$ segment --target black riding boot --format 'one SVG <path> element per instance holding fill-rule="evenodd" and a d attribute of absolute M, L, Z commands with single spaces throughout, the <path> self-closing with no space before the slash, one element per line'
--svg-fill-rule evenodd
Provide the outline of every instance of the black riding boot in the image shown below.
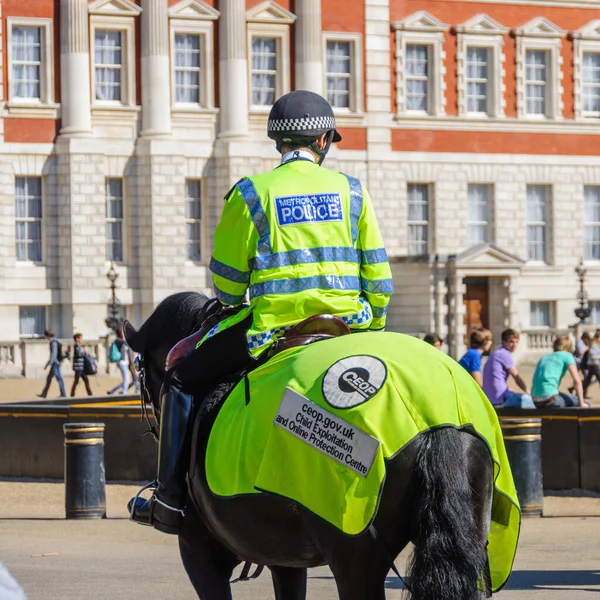
<path fill-rule="evenodd" d="M 192 409 L 193 397 L 172 386 L 162 399 L 158 457 L 157 481 L 147 487 L 156 486 L 150 501 L 138 496 L 141 490 L 128 504 L 131 520 L 141 524 L 150 525 L 165 533 L 178 534 L 182 523 L 186 485 L 185 478 L 188 456 L 188 426 Z"/>

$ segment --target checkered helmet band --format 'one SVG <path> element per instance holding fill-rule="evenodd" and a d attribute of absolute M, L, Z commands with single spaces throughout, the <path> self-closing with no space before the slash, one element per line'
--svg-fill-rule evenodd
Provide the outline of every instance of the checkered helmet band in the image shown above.
<path fill-rule="evenodd" d="M 335 117 L 323 116 L 321 117 L 293 118 L 294 119 L 277 119 L 269 120 L 267 128 L 268 132 L 281 132 L 293 134 L 294 133 L 322 131 L 323 132 L 336 129 Z"/>

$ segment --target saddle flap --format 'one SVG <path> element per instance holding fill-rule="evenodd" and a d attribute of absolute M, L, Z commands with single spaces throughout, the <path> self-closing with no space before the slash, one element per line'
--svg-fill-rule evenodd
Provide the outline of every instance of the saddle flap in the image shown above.
<path fill-rule="evenodd" d="M 167 372 L 184 359 L 194 352 L 198 343 L 199 343 L 206 334 L 205 328 L 201 328 L 200 330 L 181 340 L 169 351 L 166 359 L 165 370 Z"/>

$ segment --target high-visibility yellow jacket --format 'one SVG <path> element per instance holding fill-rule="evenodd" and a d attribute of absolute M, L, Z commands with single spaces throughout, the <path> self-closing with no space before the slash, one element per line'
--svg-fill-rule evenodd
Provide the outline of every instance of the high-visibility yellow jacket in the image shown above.
<path fill-rule="evenodd" d="M 221 219 L 215 231 L 214 250 L 210 265 L 216 296 L 225 305 L 241 305 L 248 291 L 250 307 L 216 327 L 210 336 L 253 313 L 253 322 L 248 334 L 248 345 L 252 354 L 258 354 L 292 326 L 311 316 L 325 313 L 340 316 L 352 329 L 384 329 L 390 294 L 393 290 L 390 268 L 370 197 L 357 179 L 323 168 L 308 160 L 300 159 L 285 163 L 270 172 L 246 178 L 237 183 L 226 199 Z"/>

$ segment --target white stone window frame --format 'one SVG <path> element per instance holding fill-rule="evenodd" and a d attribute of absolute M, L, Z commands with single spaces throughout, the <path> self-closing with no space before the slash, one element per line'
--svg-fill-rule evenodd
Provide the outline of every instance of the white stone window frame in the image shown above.
<path fill-rule="evenodd" d="M 247 23 L 247 62 L 248 84 L 248 100 L 249 112 L 255 114 L 268 114 L 271 107 L 266 105 L 253 105 L 252 100 L 252 39 L 256 37 L 275 38 L 277 57 L 275 92 L 275 99 L 290 91 L 290 75 L 291 71 L 290 50 L 290 27 L 296 20 L 296 16 L 287 10 L 271 0 L 268 0 L 246 11 Z"/>
<path fill-rule="evenodd" d="M 218 11 L 202 2 L 195 0 L 185 0 L 169 8 L 170 69 L 171 83 L 171 99 L 172 113 L 215 111 L 214 47 L 214 24 L 218 19 L 220 15 Z M 175 34 L 191 34 L 200 36 L 201 65 L 200 70 L 200 103 L 177 102 L 175 86 Z"/>
<path fill-rule="evenodd" d="M 324 96 L 327 97 L 327 76 L 326 71 L 327 49 L 327 43 L 336 41 L 349 42 L 351 46 L 350 83 L 350 107 L 333 107 L 335 116 L 358 115 L 363 114 L 363 62 L 362 35 L 359 33 L 335 32 L 327 31 L 322 33 L 323 79 L 323 86 Z"/>
<path fill-rule="evenodd" d="M 562 67 L 563 61 L 561 53 L 562 39 L 566 33 L 545 18 L 536 18 L 514 31 L 516 39 L 516 78 L 517 100 L 517 114 L 519 119 L 545 120 L 543 119 L 561 120 L 564 106 L 562 81 L 563 77 Z M 547 64 L 546 91 L 546 115 L 527 114 L 526 97 L 526 53 L 530 50 L 540 50 L 546 52 L 549 59 Z"/>
<path fill-rule="evenodd" d="M 136 106 L 136 79 L 135 56 L 135 18 L 131 16 L 108 16 L 104 14 L 91 14 L 90 19 L 90 75 L 92 107 L 106 109 Z M 121 92 L 121 101 L 105 100 L 96 99 L 95 80 L 95 36 L 96 30 L 108 30 L 121 32 L 122 37 Z"/>
<path fill-rule="evenodd" d="M 479 14 L 456 28 L 457 36 L 457 78 L 458 100 L 458 114 L 462 117 L 470 117 L 486 119 L 491 118 L 504 118 L 506 106 L 506 88 L 504 80 L 506 74 L 504 69 L 505 57 L 503 51 L 504 35 L 510 31 L 485 14 Z M 466 71 L 467 51 L 469 47 L 482 48 L 487 48 L 491 69 L 488 65 L 488 109 L 486 113 L 476 112 L 468 112 L 467 107 L 467 96 Z"/>
<path fill-rule="evenodd" d="M 574 105 L 575 119 L 580 120 L 598 120 L 600 113 L 583 111 L 583 53 L 593 53 L 600 54 L 600 20 L 596 20 L 591 22 L 572 34 L 574 49 L 573 57 L 574 67 Z"/>
<path fill-rule="evenodd" d="M 445 81 L 446 69 L 445 64 L 446 54 L 443 48 L 446 33 L 451 27 L 425 11 L 419 11 L 399 22 L 392 25 L 395 30 L 396 92 L 397 117 L 415 116 L 419 117 L 424 116 L 436 117 L 445 115 L 446 99 L 445 95 L 446 85 Z M 428 65 L 430 72 L 428 79 L 428 107 L 426 111 L 406 110 L 406 45 L 423 45 L 428 47 Z"/>
<path fill-rule="evenodd" d="M 53 19 L 47 18 L 6 17 L 7 57 L 7 97 L 8 101 L 6 106 L 9 116 L 28 118 L 47 118 L 54 119 L 58 118 L 58 109 L 59 105 L 54 102 L 54 54 Z M 12 80 L 12 33 L 13 27 L 38 27 L 41 31 L 41 42 L 40 99 L 14 98 Z"/>

